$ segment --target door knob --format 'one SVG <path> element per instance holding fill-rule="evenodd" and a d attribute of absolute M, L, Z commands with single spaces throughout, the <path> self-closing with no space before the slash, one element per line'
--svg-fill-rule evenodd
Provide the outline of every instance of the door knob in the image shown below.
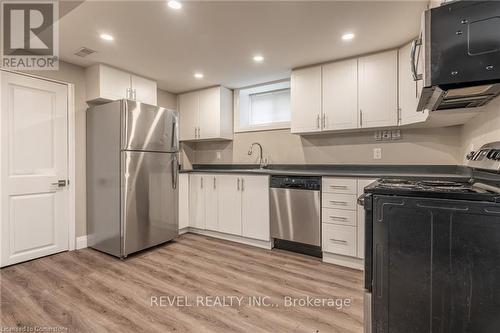
<path fill-rule="evenodd" d="M 57 182 L 53 183 L 50 184 L 53 185 L 60 187 L 65 187 L 67 184 L 66 180 L 58 180 Z"/>

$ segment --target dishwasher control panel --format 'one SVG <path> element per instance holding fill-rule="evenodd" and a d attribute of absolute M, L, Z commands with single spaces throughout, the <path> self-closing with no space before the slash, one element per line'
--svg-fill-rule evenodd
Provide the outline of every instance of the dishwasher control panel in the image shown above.
<path fill-rule="evenodd" d="M 270 187 L 273 188 L 280 188 L 301 189 L 306 190 L 321 191 L 321 177 L 309 176 L 271 176 Z"/>

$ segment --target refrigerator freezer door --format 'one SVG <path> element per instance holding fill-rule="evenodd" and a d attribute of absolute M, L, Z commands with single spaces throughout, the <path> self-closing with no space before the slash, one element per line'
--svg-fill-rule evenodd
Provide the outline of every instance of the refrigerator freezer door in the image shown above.
<path fill-rule="evenodd" d="M 122 155 L 123 170 L 122 179 L 123 238 L 123 256 L 170 240 L 178 236 L 178 195 L 176 183 L 177 179 L 177 155 L 172 153 L 164 153 L 124 151 Z"/>
<path fill-rule="evenodd" d="M 124 135 L 123 150 L 149 151 L 168 152 L 178 152 L 178 133 L 177 129 L 178 123 L 178 115 L 176 111 L 171 110 L 130 100 L 124 100 Z"/>

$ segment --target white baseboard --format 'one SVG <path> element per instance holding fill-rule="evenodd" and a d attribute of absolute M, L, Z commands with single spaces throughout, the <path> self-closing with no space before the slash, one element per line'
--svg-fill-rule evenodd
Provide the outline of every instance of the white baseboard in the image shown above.
<path fill-rule="evenodd" d="M 180 229 L 179 230 L 179 235 L 185 234 L 185 233 L 189 232 L 190 227 L 189 229 L 189 227 L 185 227 Z"/>
<path fill-rule="evenodd" d="M 244 237 L 240 236 L 227 234 L 214 231 L 205 230 L 188 227 L 181 230 L 189 229 L 183 233 L 188 232 L 193 233 L 226 240 L 244 244 L 261 248 L 268 249 L 272 249 L 273 242 L 269 241 L 265 241 L 254 239 Z M 181 234 L 181 231 L 178 232 Z"/>
<path fill-rule="evenodd" d="M 323 252 L 323 262 L 329 263 L 341 266 L 352 268 L 358 270 L 364 270 L 364 260 L 359 258 L 340 255 L 326 252 Z"/>
<path fill-rule="evenodd" d="M 87 235 L 85 235 L 83 236 L 77 237 L 76 242 L 76 249 L 82 249 L 87 247 Z"/>

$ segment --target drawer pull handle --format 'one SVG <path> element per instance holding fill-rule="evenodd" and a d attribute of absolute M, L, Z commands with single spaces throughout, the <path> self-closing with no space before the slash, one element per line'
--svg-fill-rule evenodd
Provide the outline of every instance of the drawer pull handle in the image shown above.
<path fill-rule="evenodd" d="M 342 240 L 331 238 L 330 237 L 330 241 L 344 244 L 347 244 L 347 241 L 346 240 Z"/>
<path fill-rule="evenodd" d="M 347 205 L 347 202 L 342 201 L 338 201 L 330 200 L 330 204 L 331 203 L 335 205 Z"/>
<path fill-rule="evenodd" d="M 337 220 L 341 220 L 345 221 L 349 219 L 345 217 L 335 216 L 329 216 L 331 220 L 332 219 Z"/>
<path fill-rule="evenodd" d="M 345 185 L 330 185 L 331 188 L 343 189 L 347 189 L 349 187 Z"/>

